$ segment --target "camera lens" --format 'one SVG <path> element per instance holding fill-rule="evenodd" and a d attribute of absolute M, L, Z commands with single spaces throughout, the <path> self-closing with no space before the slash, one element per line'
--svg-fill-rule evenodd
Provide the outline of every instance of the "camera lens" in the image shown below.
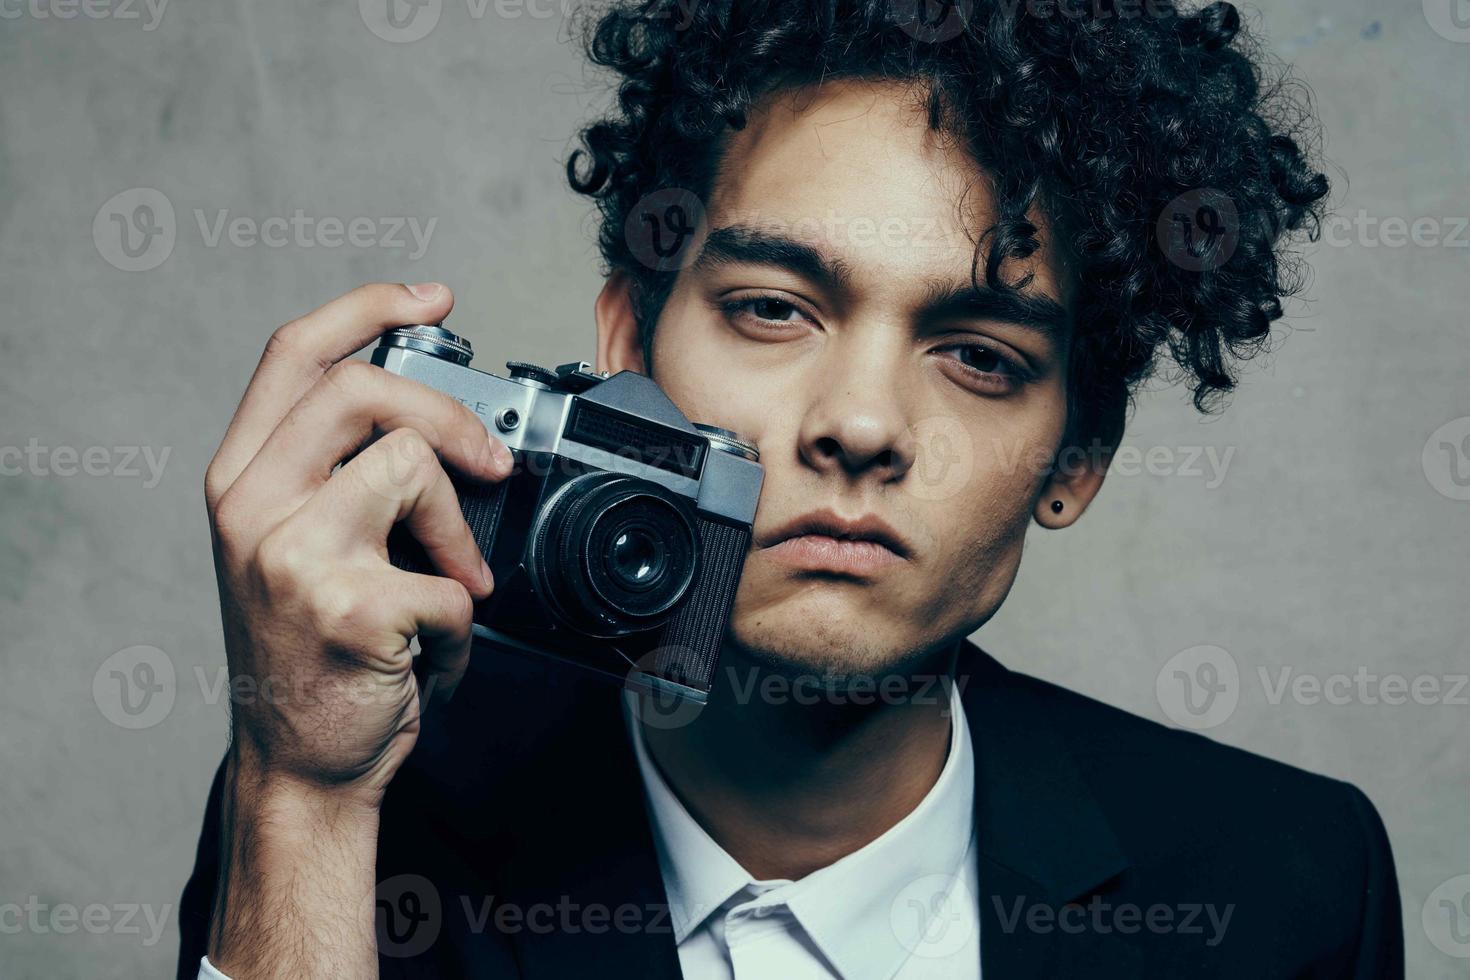
<path fill-rule="evenodd" d="M 628 487 L 604 502 L 604 507 L 590 523 L 584 560 L 588 583 L 604 604 L 626 617 L 650 617 L 665 611 L 682 597 L 693 577 L 696 551 L 692 527 L 680 509 L 661 494 Z"/>
<path fill-rule="evenodd" d="M 564 486 L 543 511 L 533 541 L 533 558 L 550 605 L 577 629 L 595 635 L 608 636 L 650 629 L 658 625 L 687 593 L 693 581 L 699 558 L 698 539 L 686 505 L 664 488 L 647 480 L 608 472 L 581 475 Z"/>
<path fill-rule="evenodd" d="M 647 526 L 639 524 L 629 526 L 617 532 L 613 538 L 606 556 L 607 571 L 621 586 L 631 589 L 644 589 L 656 584 L 666 567 L 665 552 L 663 545 Z"/>

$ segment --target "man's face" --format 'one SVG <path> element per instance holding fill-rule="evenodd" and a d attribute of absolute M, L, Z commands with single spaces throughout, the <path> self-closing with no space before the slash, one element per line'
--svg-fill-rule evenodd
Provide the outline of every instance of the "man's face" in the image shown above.
<path fill-rule="evenodd" d="M 693 247 L 699 258 L 681 271 L 654 333 L 653 376 L 689 419 L 730 428 L 758 445 L 766 474 L 749 555 L 730 624 L 733 643 L 761 660 L 796 670 L 879 673 L 973 630 L 993 614 L 1013 582 L 1029 521 L 1047 479 L 1039 464 L 1057 449 L 1066 422 L 1066 276 L 1049 248 L 1005 271 L 1035 273 L 1019 304 L 971 287 L 972 237 L 994 223 L 984 175 L 962 150 L 933 135 L 903 87 L 886 84 L 839 82 L 770 100 L 730 142 L 707 211 L 709 235 Z M 834 543 L 827 535 L 780 542 L 782 528 L 801 516 L 825 509 L 847 519 L 877 517 L 898 536 L 897 548 Z"/>

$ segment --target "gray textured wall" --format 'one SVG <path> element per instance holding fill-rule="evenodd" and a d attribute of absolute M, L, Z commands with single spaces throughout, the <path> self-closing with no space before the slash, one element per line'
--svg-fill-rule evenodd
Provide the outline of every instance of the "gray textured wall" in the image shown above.
<path fill-rule="evenodd" d="M 559 167 L 575 127 L 603 98 L 568 44 L 555 0 L 431 0 L 411 30 L 439 21 L 420 41 L 389 41 L 383 1 L 276 4 L 97 1 L 85 10 L 60 0 L 0 0 L 0 450 L 10 446 L 0 492 L 0 976 L 135 977 L 167 973 L 176 951 L 175 903 L 188 870 L 209 776 L 224 745 L 223 656 L 201 490 L 204 469 L 266 336 L 276 325 L 365 280 L 441 278 L 459 293 L 457 324 L 492 362 L 510 356 L 551 362 L 590 355 L 596 268 L 588 209 L 564 188 Z M 1088 518 L 1067 534 L 1034 534 L 1017 588 L 979 640 L 1007 662 L 1159 720 L 1201 726 L 1213 737 L 1360 784 L 1383 812 L 1397 855 L 1412 976 L 1465 976 L 1470 949 L 1423 925 L 1423 911 L 1470 892 L 1466 690 L 1447 696 L 1468 669 L 1467 554 L 1470 538 L 1470 402 L 1465 313 L 1470 294 L 1470 120 L 1470 28 L 1456 28 L 1450 0 L 1269 0 L 1253 14 L 1319 98 L 1343 224 L 1315 252 L 1313 285 L 1277 355 L 1254 370 L 1225 417 L 1202 424 L 1175 390 L 1146 397 L 1127 440 L 1141 456 L 1112 476 Z M 429 240 L 421 253 L 407 229 L 400 244 L 239 245 L 212 235 L 216 222 L 294 215 L 312 220 L 366 218 L 374 240 L 410 216 Z M 1207 681 L 1214 669 L 1225 688 L 1190 712 L 1179 675 Z M 1420 701 L 1398 704 L 1390 673 L 1419 683 Z M 126 252 L 114 216 L 133 220 L 138 254 Z M 1346 695 L 1346 704 L 1311 697 L 1314 680 Z"/>

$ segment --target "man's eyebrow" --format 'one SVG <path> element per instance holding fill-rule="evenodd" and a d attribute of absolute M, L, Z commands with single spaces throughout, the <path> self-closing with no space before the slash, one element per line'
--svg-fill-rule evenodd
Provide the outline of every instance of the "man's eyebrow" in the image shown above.
<path fill-rule="evenodd" d="M 1059 301 L 1048 296 L 1024 293 L 1016 290 L 1002 291 L 969 283 L 959 284 L 931 280 L 928 284 L 924 305 L 924 318 L 931 321 L 950 319 L 982 319 L 1007 323 L 1040 332 L 1058 346 L 1063 343 L 1071 328 L 1071 314 Z"/>
<path fill-rule="evenodd" d="M 831 291 L 843 291 L 849 286 L 852 276 L 849 266 L 840 259 L 826 255 L 821 249 L 809 243 L 747 225 L 733 224 L 711 230 L 690 268 L 694 270 L 735 263 L 766 265 L 784 268 Z"/>
<path fill-rule="evenodd" d="M 733 224 L 711 230 L 691 266 L 691 271 L 735 263 L 773 266 L 788 270 L 832 292 L 845 291 L 854 279 L 849 265 L 812 244 L 749 225 Z M 1008 323 L 1037 331 L 1059 346 L 1070 332 L 1071 318 L 1067 308 L 1051 297 L 1012 291 L 1005 292 L 968 282 L 961 285 L 932 279 L 927 286 L 921 317 L 928 322 L 950 319 L 984 319 Z"/>

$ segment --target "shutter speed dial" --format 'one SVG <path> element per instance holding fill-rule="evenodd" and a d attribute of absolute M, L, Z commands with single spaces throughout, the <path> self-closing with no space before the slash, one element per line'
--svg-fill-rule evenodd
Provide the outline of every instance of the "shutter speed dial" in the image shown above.
<path fill-rule="evenodd" d="M 460 366 L 468 366 L 473 356 L 473 349 L 470 342 L 446 329 L 442 324 L 404 326 L 388 331 L 381 340 L 380 346 L 408 349 L 427 354 Z"/>

